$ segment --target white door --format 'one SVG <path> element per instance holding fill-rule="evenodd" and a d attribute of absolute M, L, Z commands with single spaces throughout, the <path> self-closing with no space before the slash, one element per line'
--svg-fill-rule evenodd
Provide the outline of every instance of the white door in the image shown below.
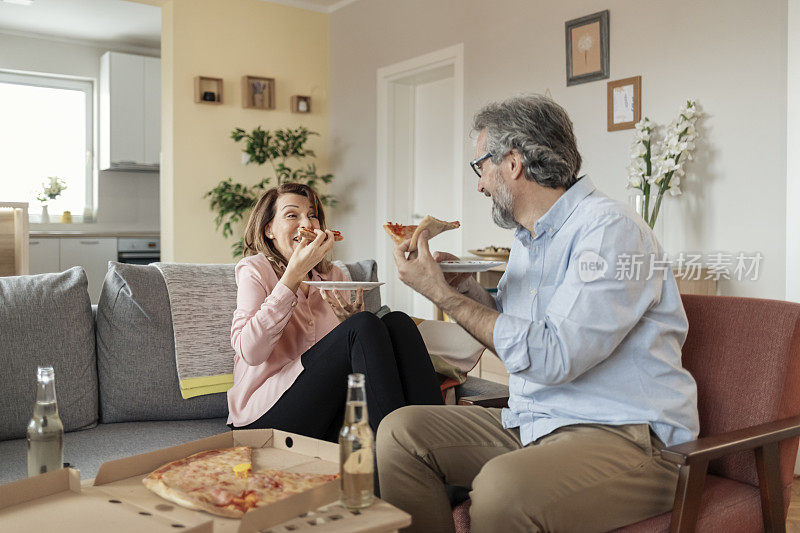
<path fill-rule="evenodd" d="M 415 85 L 413 170 L 411 174 L 413 185 L 412 218 L 414 224 L 418 224 L 424 216 L 429 214 L 443 220 L 452 221 L 458 218 L 456 200 L 453 195 L 454 162 L 452 156 L 454 145 L 454 115 L 452 103 L 453 99 L 454 82 L 451 68 L 441 72 L 444 78 Z M 443 233 L 430 242 L 431 251 L 440 250 L 458 255 L 460 251 L 460 230 Z M 434 308 L 431 302 L 417 293 L 413 292 L 411 315 L 428 319 L 434 319 Z"/>
<path fill-rule="evenodd" d="M 379 94 L 377 215 L 379 224 L 390 221 L 406 224 L 418 224 L 426 214 L 449 221 L 460 220 L 462 203 L 463 161 L 463 50 L 461 44 L 434 53 L 380 69 L 378 73 Z M 432 303 L 397 280 L 391 241 L 384 235 L 378 242 L 379 278 L 387 283 L 383 296 L 385 303 L 392 308 L 422 318 L 434 318 L 434 307 Z M 462 254 L 462 237 L 459 230 L 443 233 L 431 242 L 431 250 L 447 251 L 458 256 Z"/>

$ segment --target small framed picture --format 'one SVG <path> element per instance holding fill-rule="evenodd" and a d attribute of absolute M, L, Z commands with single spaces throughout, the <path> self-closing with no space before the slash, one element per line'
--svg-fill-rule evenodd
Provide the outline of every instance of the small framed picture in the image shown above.
<path fill-rule="evenodd" d="M 609 10 L 593 14 L 565 22 L 566 44 L 566 72 L 567 86 L 608 78 L 610 70 L 609 65 Z"/>
<path fill-rule="evenodd" d="M 641 119 L 641 75 L 608 82 L 607 87 L 607 131 L 613 131 L 632 129 Z"/>
<path fill-rule="evenodd" d="M 242 77 L 242 107 L 248 109 L 253 109 L 270 110 L 275 109 L 275 79 L 266 77 L 246 75 Z"/>

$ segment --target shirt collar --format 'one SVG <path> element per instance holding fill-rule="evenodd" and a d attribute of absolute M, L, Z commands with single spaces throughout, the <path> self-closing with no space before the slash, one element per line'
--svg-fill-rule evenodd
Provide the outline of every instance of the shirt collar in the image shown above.
<path fill-rule="evenodd" d="M 537 236 L 547 233 L 554 233 L 560 229 L 567 219 L 580 203 L 580 202 L 597 189 L 588 176 L 583 176 L 564 193 L 539 220 L 535 223 L 534 228 Z"/>

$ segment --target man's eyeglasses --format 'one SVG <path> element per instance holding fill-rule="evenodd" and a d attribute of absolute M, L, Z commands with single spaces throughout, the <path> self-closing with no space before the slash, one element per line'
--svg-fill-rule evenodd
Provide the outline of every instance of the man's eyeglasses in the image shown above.
<path fill-rule="evenodd" d="M 470 162 L 470 165 L 475 173 L 480 178 L 482 174 L 482 170 L 483 162 L 487 159 L 491 158 L 494 155 L 490 152 L 487 152 L 486 154 Z"/>

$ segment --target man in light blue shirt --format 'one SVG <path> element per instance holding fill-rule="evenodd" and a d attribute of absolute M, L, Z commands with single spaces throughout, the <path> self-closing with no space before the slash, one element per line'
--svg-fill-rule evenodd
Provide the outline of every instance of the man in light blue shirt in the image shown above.
<path fill-rule="evenodd" d="M 516 230 L 508 264 L 494 299 L 469 276 L 444 275 L 436 262 L 454 257 L 444 253 L 430 254 L 426 234 L 419 239 L 419 252 L 407 255 L 408 241 L 394 249 L 400 279 L 432 301 L 502 359 L 509 373 L 510 405 L 502 410 L 446 406 L 410 406 L 389 415 L 379 427 L 377 449 L 382 497 L 412 514 L 416 531 L 452 531 L 453 523 L 444 484 L 470 487 L 472 531 L 606 531 L 670 510 L 677 479 L 677 468 L 660 458 L 660 448 L 697 438 L 699 429 L 695 380 L 681 365 L 681 349 L 689 327 L 673 274 L 653 233 L 634 211 L 598 191 L 588 177 L 578 177 L 581 162 L 570 121 L 564 109 L 547 98 L 532 95 L 490 105 L 476 115 L 474 127 L 478 134 L 476 158 L 471 164 L 479 178 L 478 189 L 492 199 L 492 217 L 499 226 Z"/>

